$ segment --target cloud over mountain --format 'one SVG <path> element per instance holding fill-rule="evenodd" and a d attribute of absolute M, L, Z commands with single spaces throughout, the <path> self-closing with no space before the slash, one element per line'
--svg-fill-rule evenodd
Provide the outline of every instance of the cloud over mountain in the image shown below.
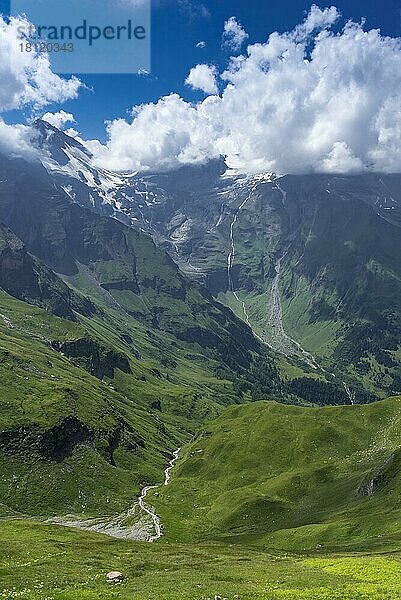
<path fill-rule="evenodd" d="M 74 123 L 75 119 L 73 115 L 62 110 L 55 113 L 48 112 L 44 114 L 42 118 L 43 120 L 60 129 L 64 129 L 65 125 L 69 123 Z"/>
<path fill-rule="evenodd" d="M 75 77 L 65 79 L 53 73 L 46 53 L 42 53 L 22 51 L 20 46 L 21 42 L 18 30 L 21 25 L 26 32 L 29 26 L 28 22 L 23 19 L 12 18 L 8 24 L 0 15 L 0 113 L 13 109 L 29 108 L 35 111 L 53 102 L 63 102 L 69 99 L 77 97 L 81 82 Z M 0 116 L 0 151 L 13 155 L 23 156 L 29 158 L 37 156 L 37 151 L 32 144 L 32 138 L 36 133 L 27 125 L 8 125 Z M 64 116 L 69 117 L 66 112 L 62 111 L 53 116 L 54 125 L 59 126 Z"/>
<path fill-rule="evenodd" d="M 200 163 L 224 154 L 228 164 L 246 173 L 269 171 L 280 173 L 336 172 L 349 173 L 364 171 L 389 172 L 401 171 L 401 39 L 382 36 L 379 30 L 364 31 L 364 23 L 347 22 L 339 32 L 331 28 L 341 18 L 336 7 L 321 9 L 313 5 L 305 20 L 290 32 L 273 32 L 265 42 L 249 45 L 244 55 L 231 57 L 224 72 L 218 73 L 214 66 L 199 63 L 190 72 L 185 83 L 208 94 L 204 100 L 196 104 L 189 103 L 174 93 L 155 102 L 134 107 L 131 119 L 118 119 L 107 124 L 107 144 L 95 140 L 87 142 L 98 165 L 117 170 L 169 169 L 188 163 Z M 75 78 L 64 79 L 52 72 L 48 57 L 44 54 L 21 52 L 18 37 L 19 20 L 14 19 L 8 24 L 0 18 L 0 52 L 4 59 L 0 64 L 0 111 L 28 107 L 37 112 L 47 104 L 76 97 L 81 83 Z M 1 149 L 14 153 L 32 154 L 29 144 L 30 129 L 26 126 L 11 126 L 0 120 Z M 71 117 L 68 112 L 46 113 L 50 123 L 63 127 Z M 223 84 L 223 92 L 218 96 L 217 77 Z"/>
<path fill-rule="evenodd" d="M 187 162 L 200 162 L 224 154 L 229 163 L 246 172 L 271 171 L 282 173 L 381 171 L 401 171 L 401 40 L 382 36 L 379 30 L 364 31 L 363 23 L 348 22 L 339 33 L 329 30 L 339 17 L 337 9 L 333 7 L 322 10 L 314 5 L 305 20 L 291 32 L 271 34 L 266 42 L 248 46 L 246 55 L 231 58 L 227 69 L 221 75 L 226 87 L 221 96 L 209 96 L 199 104 L 189 104 L 175 94 L 162 98 L 158 102 L 134 107 L 131 122 L 120 119 L 109 124 L 107 145 L 94 144 L 98 162 L 105 166 L 124 169 L 150 169 L 171 168 Z M 199 64 L 191 73 L 199 72 Z"/>
<path fill-rule="evenodd" d="M 0 152 L 7 154 L 9 156 L 23 156 L 28 159 L 38 157 L 38 151 L 32 144 L 32 138 L 34 134 L 30 126 L 22 125 L 23 124 L 13 125 L 6 124 L 0 116 Z"/>

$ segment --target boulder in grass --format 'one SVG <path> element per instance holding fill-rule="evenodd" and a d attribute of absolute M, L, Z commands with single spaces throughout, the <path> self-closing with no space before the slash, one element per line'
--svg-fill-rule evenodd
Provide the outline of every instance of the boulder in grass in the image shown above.
<path fill-rule="evenodd" d="M 124 575 L 120 572 L 116 571 L 112 571 L 112 572 L 107 573 L 106 578 L 108 583 L 121 584 L 124 578 Z"/>

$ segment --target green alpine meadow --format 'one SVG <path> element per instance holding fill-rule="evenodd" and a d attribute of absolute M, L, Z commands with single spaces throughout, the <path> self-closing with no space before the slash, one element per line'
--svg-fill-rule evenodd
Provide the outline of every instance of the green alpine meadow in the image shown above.
<path fill-rule="evenodd" d="M 239 0 L 50 0 L 0 0 L 0 600 L 401 600 L 401 53 L 400 10 L 395 0 L 330 2 Z M 122 37 L 126 22 L 142 34 L 128 47 Z"/>

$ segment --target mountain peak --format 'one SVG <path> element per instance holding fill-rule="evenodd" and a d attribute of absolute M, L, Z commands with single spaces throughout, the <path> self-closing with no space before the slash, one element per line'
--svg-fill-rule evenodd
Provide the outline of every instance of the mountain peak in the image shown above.
<path fill-rule="evenodd" d="M 92 157 L 91 152 L 80 142 L 76 139 L 70 136 L 61 130 L 42 119 L 37 119 L 33 124 L 33 128 L 39 133 L 36 143 L 40 149 L 46 150 L 54 160 L 60 164 L 64 165 L 69 161 L 71 150 L 74 152 L 78 151 L 80 153 L 87 159 Z"/>

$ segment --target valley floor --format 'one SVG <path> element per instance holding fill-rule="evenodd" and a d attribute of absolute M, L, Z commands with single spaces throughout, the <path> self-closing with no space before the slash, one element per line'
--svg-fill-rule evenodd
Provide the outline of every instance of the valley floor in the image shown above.
<path fill-rule="evenodd" d="M 30 600 L 93 600 L 97 599 L 146 600 L 205 600 L 211 598 L 277 600 L 395 600 L 401 598 L 401 554 L 304 555 L 274 554 L 237 545 L 198 544 L 194 545 L 170 544 L 162 540 L 152 544 L 117 540 L 101 535 L 30 521 L 2 521 L 0 529 L 0 598 L 22 598 Z M 120 570 L 126 577 L 121 585 L 111 585 L 106 582 L 106 574 L 111 570 Z"/>

